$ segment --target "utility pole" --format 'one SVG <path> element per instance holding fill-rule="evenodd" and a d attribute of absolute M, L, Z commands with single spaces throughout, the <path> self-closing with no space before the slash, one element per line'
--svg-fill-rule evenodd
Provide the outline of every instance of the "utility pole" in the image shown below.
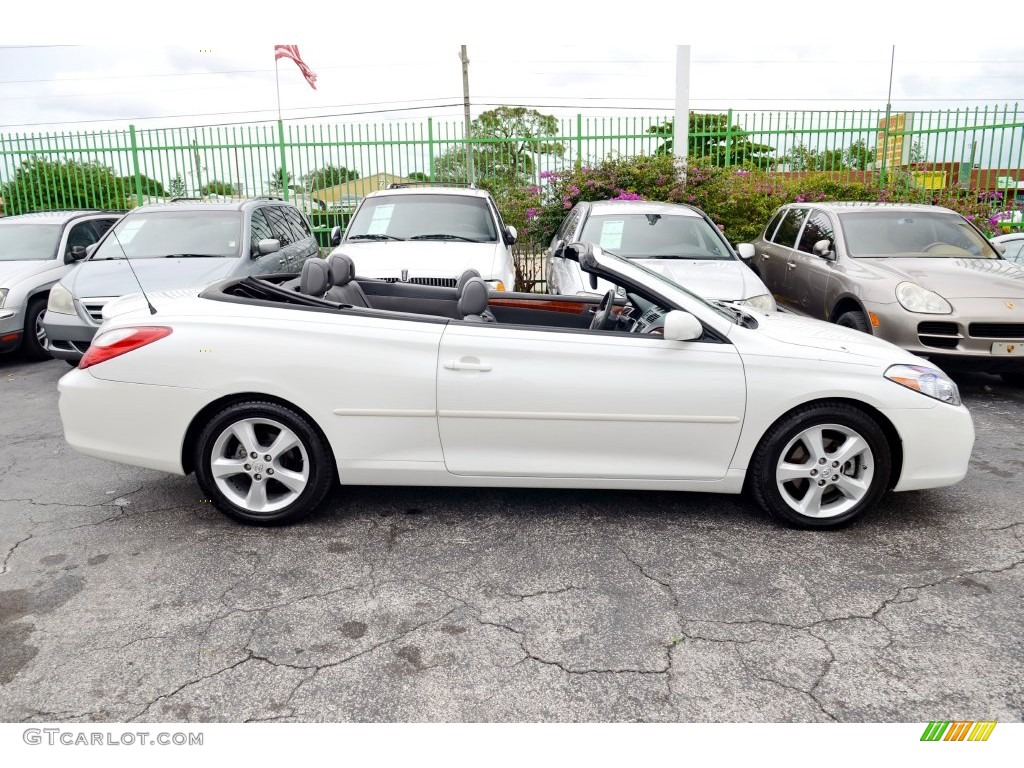
<path fill-rule="evenodd" d="M 460 58 L 462 65 L 463 93 L 464 93 L 464 133 L 466 141 L 466 159 L 469 182 L 475 184 L 475 177 L 472 146 L 470 142 L 470 127 L 471 123 L 470 114 L 470 104 L 468 70 L 469 59 L 468 58 L 466 45 L 461 45 Z"/>
<path fill-rule="evenodd" d="M 690 75 L 690 46 L 677 46 L 676 61 L 676 88 L 675 115 L 673 125 L 673 153 L 676 159 L 682 163 L 685 183 L 685 170 L 688 153 L 689 105 Z"/>

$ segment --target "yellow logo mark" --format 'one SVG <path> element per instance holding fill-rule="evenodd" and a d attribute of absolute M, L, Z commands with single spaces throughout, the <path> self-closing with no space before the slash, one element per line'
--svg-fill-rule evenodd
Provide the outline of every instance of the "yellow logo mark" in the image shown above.
<path fill-rule="evenodd" d="M 1007 308 L 1011 310 L 1015 308 L 1015 304 L 1013 302 L 1007 301 L 1005 304 Z"/>

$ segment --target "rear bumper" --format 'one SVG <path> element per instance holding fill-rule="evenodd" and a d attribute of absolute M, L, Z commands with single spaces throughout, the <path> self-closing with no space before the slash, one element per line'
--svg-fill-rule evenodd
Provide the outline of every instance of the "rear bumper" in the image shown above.
<path fill-rule="evenodd" d="M 43 322 L 47 335 L 47 349 L 53 357 L 77 363 L 88 349 L 96 332 L 97 328 L 87 324 L 75 315 L 60 314 L 48 311 L 44 314 Z"/>
<path fill-rule="evenodd" d="M 121 463 L 177 474 L 184 474 L 182 463 L 182 449 L 187 428 L 200 409 L 214 399 L 215 393 L 206 390 L 116 382 L 96 378 L 88 370 L 75 369 L 64 375 L 59 382 L 59 410 L 66 441 L 81 453 Z"/>

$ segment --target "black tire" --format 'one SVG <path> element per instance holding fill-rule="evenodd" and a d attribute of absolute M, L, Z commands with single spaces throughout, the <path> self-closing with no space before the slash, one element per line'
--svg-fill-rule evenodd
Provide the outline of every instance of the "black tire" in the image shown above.
<path fill-rule="evenodd" d="M 841 314 L 836 320 L 836 324 L 840 326 L 850 328 L 871 335 L 872 331 L 868 320 L 862 312 L 858 310 L 852 310 Z"/>
<path fill-rule="evenodd" d="M 1017 387 L 1024 387 L 1024 372 L 1009 372 L 1007 373 L 1002 373 L 1001 377 L 1006 384 Z"/>
<path fill-rule="evenodd" d="M 260 401 L 247 401 L 227 406 L 213 417 L 199 435 L 194 448 L 194 464 L 199 487 L 221 512 L 239 522 L 256 525 L 280 525 L 294 523 L 311 513 L 322 501 L 334 482 L 335 470 L 332 454 L 325 440 L 306 418 L 290 408 L 275 403 Z M 266 451 L 281 430 L 275 431 L 279 425 L 291 431 L 298 440 L 297 448 L 289 449 L 265 462 L 261 452 L 252 460 L 239 439 L 226 435 L 233 426 L 243 427 L 255 423 L 253 435 L 260 451 Z M 222 477 L 223 489 L 214 476 L 211 464 L 215 447 L 224 452 L 221 458 L 227 462 L 246 461 L 237 472 L 226 478 Z M 285 504 L 278 508 L 259 510 L 243 506 L 251 495 L 250 491 L 257 483 L 262 485 L 263 500 L 270 505 Z M 301 492 L 288 487 L 278 480 L 285 471 L 296 474 L 305 472 L 307 478 Z M 296 496 L 285 505 L 289 494 Z M 279 476 L 272 477 L 275 467 Z"/>
<path fill-rule="evenodd" d="M 45 331 L 42 331 L 43 335 L 42 341 L 38 336 L 37 322 L 41 326 L 41 317 L 46 310 L 47 302 L 47 296 L 34 297 L 29 303 L 26 312 L 26 318 L 23 336 L 22 348 L 24 357 L 29 360 L 44 360 L 52 357 L 45 347 Z"/>
<path fill-rule="evenodd" d="M 792 527 L 808 529 L 825 529 L 842 527 L 854 521 L 875 505 L 888 487 L 892 458 L 886 436 L 876 421 L 861 410 L 843 403 L 822 403 L 801 407 L 781 418 L 766 432 L 753 456 L 747 478 L 749 490 L 760 506 L 776 519 Z M 866 443 L 867 453 L 855 453 L 856 461 L 848 461 L 834 469 L 826 457 L 824 465 L 815 461 L 799 436 L 818 427 L 827 427 L 820 432 L 827 456 L 830 448 L 842 448 L 842 433 L 832 427 L 853 433 Z M 820 482 L 825 484 L 821 491 L 821 516 L 807 515 L 790 505 L 800 503 Z M 779 482 L 779 472 L 784 450 L 791 465 L 807 466 L 808 480 L 797 479 Z M 857 482 L 864 486 L 864 492 L 853 500 L 832 484 L 837 477 L 840 483 Z M 810 473 L 811 467 L 817 471 L 813 477 Z"/>

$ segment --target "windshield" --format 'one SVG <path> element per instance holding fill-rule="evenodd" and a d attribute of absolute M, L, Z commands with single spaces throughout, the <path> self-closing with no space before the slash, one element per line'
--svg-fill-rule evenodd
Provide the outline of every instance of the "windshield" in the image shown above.
<path fill-rule="evenodd" d="M 0 227 L 0 261 L 43 260 L 55 258 L 62 227 L 58 224 L 30 223 L 3 223 Z"/>
<path fill-rule="evenodd" d="M 497 229 L 486 200 L 482 198 L 456 195 L 425 194 L 421 195 L 391 195 L 365 199 L 347 229 L 346 240 L 447 240 L 492 243 L 497 242 Z"/>
<path fill-rule="evenodd" d="M 925 211 L 872 211 L 839 214 L 849 255 L 863 257 L 908 257 L 942 258 L 947 257 L 997 259 L 998 255 L 985 239 L 961 216 L 948 213 Z"/>
<path fill-rule="evenodd" d="M 731 260 L 735 258 L 720 237 L 704 219 L 696 216 L 631 213 L 621 214 L 591 215 L 584 226 L 580 239 L 595 244 L 624 258 Z"/>
<path fill-rule="evenodd" d="M 173 257 L 239 257 L 240 251 L 242 217 L 239 211 L 210 210 L 182 210 L 178 211 L 157 211 L 127 215 L 114 228 L 113 233 L 105 238 L 92 256 L 92 260 L 121 259 L 126 255 L 133 259 Z"/>

